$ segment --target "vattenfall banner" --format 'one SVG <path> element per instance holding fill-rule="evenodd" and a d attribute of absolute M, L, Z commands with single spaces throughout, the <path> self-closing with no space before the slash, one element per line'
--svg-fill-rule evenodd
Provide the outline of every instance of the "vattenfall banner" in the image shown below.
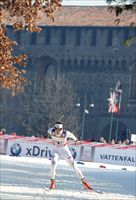
<path fill-rule="evenodd" d="M 136 166 L 136 154 L 135 149 L 128 149 L 122 150 L 124 149 L 120 149 L 108 148 L 105 147 L 101 148 L 95 148 L 94 159 L 93 161 L 96 162 L 112 164 L 118 165 L 135 166 Z"/>

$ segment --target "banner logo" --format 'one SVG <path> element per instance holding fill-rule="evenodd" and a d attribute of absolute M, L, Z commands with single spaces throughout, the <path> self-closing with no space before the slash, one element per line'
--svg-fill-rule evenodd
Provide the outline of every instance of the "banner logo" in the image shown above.
<path fill-rule="evenodd" d="M 18 156 L 21 152 L 22 149 L 20 144 L 18 143 L 14 143 L 11 147 L 11 149 L 10 150 L 12 155 L 14 156 Z"/>
<path fill-rule="evenodd" d="M 48 148 L 47 146 L 45 149 L 41 149 L 41 148 L 37 146 L 33 146 L 32 148 L 27 148 L 27 151 L 26 156 L 33 156 L 37 157 L 35 156 L 46 157 L 51 157 L 51 153 L 49 149 Z"/>

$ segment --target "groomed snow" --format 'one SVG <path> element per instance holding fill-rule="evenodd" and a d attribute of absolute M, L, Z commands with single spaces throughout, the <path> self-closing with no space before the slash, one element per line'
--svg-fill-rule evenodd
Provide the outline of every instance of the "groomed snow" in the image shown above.
<path fill-rule="evenodd" d="M 80 179 L 76 176 L 74 171 L 69 167 L 65 161 L 60 160 L 57 170 L 56 183 L 56 189 L 51 191 L 46 191 L 50 183 L 50 176 L 49 178 L 50 170 L 50 160 L 41 158 L 23 157 L 14 157 L 2 155 L 0 156 L 1 166 L 1 194 L 0 199 L 3 200 L 79 200 L 136 200 L 136 190 L 135 192 L 136 185 L 136 168 L 132 167 L 122 166 L 117 166 L 105 164 L 95 163 L 84 163 L 78 164 L 79 168 L 81 169 L 87 180 L 95 189 L 103 192 L 103 194 L 98 194 L 93 192 L 89 192 L 85 190 L 82 186 Z M 107 168 L 100 168 L 100 165 L 105 167 Z"/>

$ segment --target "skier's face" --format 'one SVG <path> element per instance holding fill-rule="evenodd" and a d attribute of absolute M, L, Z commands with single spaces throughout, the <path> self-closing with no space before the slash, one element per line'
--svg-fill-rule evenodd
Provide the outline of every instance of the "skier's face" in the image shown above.
<path fill-rule="evenodd" d="M 62 128 L 56 128 L 55 130 L 55 134 L 58 136 L 60 136 L 62 132 Z"/>

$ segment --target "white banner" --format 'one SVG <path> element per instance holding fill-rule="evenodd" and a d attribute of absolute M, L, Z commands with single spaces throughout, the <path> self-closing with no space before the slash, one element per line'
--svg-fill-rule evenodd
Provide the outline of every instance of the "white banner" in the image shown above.
<path fill-rule="evenodd" d="M 13 156 L 20 156 L 37 157 L 50 157 L 52 145 L 50 144 L 48 144 L 44 142 L 28 142 L 17 140 L 9 140 L 8 143 L 7 154 Z"/>
<path fill-rule="evenodd" d="M 7 155 L 14 156 L 19 156 L 36 157 L 48 157 L 48 159 L 51 155 L 51 153 L 53 146 L 52 144 L 44 142 L 29 142 L 18 140 L 9 140 L 8 143 L 7 151 Z M 79 160 L 79 156 L 80 148 L 79 146 L 78 146 L 73 145 L 69 146 L 71 153 L 75 160 Z"/>
<path fill-rule="evenodd" d="M 4 154 L 5 153 L 4 144 L 4 139 L 0 139 L 0 154 Z"/>
<path fill-rule="evenodd" d="M 118 165 L 135 166 L 136 166 L 136 158 L 135 149 L 124 149 L 126 150 L 121 149 L 117 149 L 105 147 L 100 147 L 102 148 L 95 148 L 94 159 L 93 161 L 96 162 L 112 164 Z"/>
<path fill-rule="evenodd" d="M 90 146 L 86 145 L 82 146 L 84 145 L 80 146 L 80 155 L 79 160 L 86 161 L 91 161 L 91 150 L 92 148 Z"/>

